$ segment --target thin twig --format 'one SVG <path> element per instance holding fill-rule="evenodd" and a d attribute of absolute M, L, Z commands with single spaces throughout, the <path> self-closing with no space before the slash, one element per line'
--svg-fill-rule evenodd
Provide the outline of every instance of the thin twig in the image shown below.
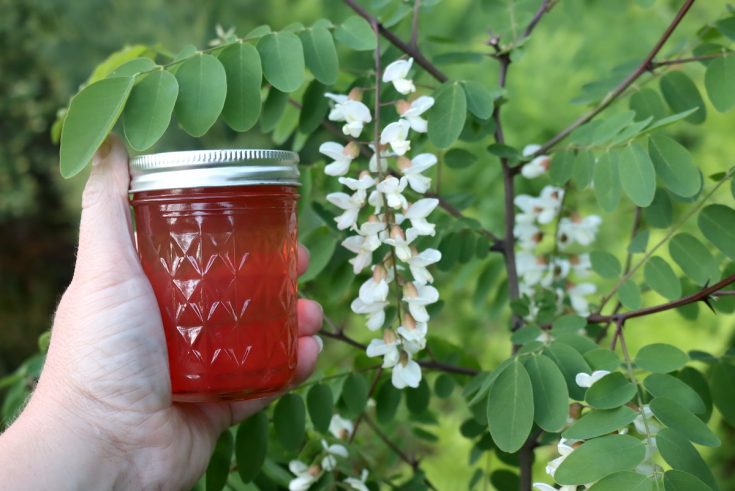
<path fill-rule="evenodd" d="M 688 63 L 714 59 L 726 57 L 735 54 L 735 52 L 727 51 L 721 51 L 721 52 L 689 57 L 685 57 L 676 59 L 665 60 L 651 63 L 651 67 L 654 69 L 662 66 L 677 65 Z"/>
<path fill-rule="evenodd" d="M 413 13 L 411 31 L 410 45 L 414 50 L 418 50 L 418 33 L 420 12 L 421 0 L 414 0 Z"/>
<path fill-rule="evenodd" d="M 528 38 L 539 23 L 542 17 L 551 9 L 552 5 L 550 0 L 543 0 L 536 12 L 534 16 L 524 31 L 523 38 Z"/>
<path fill-rule="evenodd" d="M 568 136 L 576 129 L 594 118 L 610 105 L 614 101 L 631 85 L 646 72 L 651 70 L 653 61 L 666 42 L 687 13 L 695 0 L 686 0 L 677 13 L 675 17 L 651 50 L 638 67 L 629 74 L 621 83 L 605 96 L 605 98 L 593 109 L 580 117 L 543 144 L 533 156 L 543 155 L 550 149 L 563 140 Z"/>
<path fill-rule="evenodd" d="M 415 61 L 420 66 L 439 82 L 445 82 L 449 79 L 443 72 L 427 59 L 420 50 L 414 48 L 400 39 L 391 31 L 386 28 L 364 8 L 354 0 L 344 0 L 345 4 L 371 24 L 377 25 L 380 34 L 392 44 L 405 53 L 412 57 Z"/>

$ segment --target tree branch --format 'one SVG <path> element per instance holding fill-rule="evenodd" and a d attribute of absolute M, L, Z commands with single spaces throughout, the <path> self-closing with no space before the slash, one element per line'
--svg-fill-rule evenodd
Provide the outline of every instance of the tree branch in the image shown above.
<path fill-rule="evenodd" d="M 543 154 L 567 137 L 576 129 L 594 118 L 610 105 L 614 101 L 630 86 L 641 76 L 654 67 L 653 61 L 673 32 L 680 23 L 689 10 L 695 0 L 686 0 L 677 13 L 675 17 L 651 50 L 638 67 L 634 70 L 616 87 L 609 93 L 605 97 L 595 108 L 580 117 L 543 144 L 539 150 L 532 156 L 537 156 Z"/>
<path fill-rule="evenodd" d="M 374 17 L 365 9 L 354 0 L 344 0 L 345 4 L 371 24 L 377 26 L 380 34 L 392 44 L 405 53 L 411 56 L 416 62 L 419 65 L 438 81 L 443 83 L 449 80 L 447 76 L 424 56 L 420 50 L 411 46 L 400 39 L 392 32 L 386 28 Z"/>
<path fill-rule="evenodd" d="M 666 60 L 651 63 L 652 70 L 662 66 L 666 66 L 683 64 L 693 62 L 708 60 L 726 57 L 735 54 L 734 52 L 726 51 L 722 51 L 720 52 L 703 55 Z"/>
<path fill-rule="evenodd" d="M 536 12 L 534 16 L 524 31 L 523 38 L 529 37 L 540 21 L 544 14 L 550 11 L 554 4 L 551 3 L 551 0 L 543 0 Z"/>
<path fill-rule="evenodd" d="M 728 276 L 724 279 L 710 286 L 704 288 L 699 291 L 676 300 L 655 306 L 630 311 L 622 313 L 608 315 L 592 314 L 586 319 L 591 323 L 620 322 L 624 322 L 630 319 L 649 315 L 681 307 L 698 301 L 702 301 L 735 281 L 735 273 Z"/>

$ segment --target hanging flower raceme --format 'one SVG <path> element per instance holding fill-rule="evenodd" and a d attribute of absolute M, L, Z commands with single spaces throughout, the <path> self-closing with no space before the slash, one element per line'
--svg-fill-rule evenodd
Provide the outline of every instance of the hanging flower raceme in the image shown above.
<path fill-rule="evenodd" d="M 408 193 L 424 194 L 430 190 L 431 178 L 425 174 L 438 163 L 436 156 L 430 153 L 408 154 L 411 149 L 411 132 L 425 133 L 429 123 L 421 116 L 435 104 L 433 97 L 421 96 L 411 101 L 399 101 L 396 106 L 400 119 L 386 124 L 379 133 L 379 141 L 366 144 L 372 151 L 367 168 L 354 177 L 349 174 L 360 154 L 357 141 L 344 145 L 332 142 L 322 144 L 319 151 L 333 160 L 324 167 L 327 175 L 336 176 L 345 190 L 327 195 L 327 200 L 342 211 L 335 219 L 338 229 L 355 231 L 342 241 L 342 245 L 356 255 L 350 260 L 355 275 L 370 267 L 373 275 L 360 283 L 358 295 L 350 305 L 354 313 L 366 316 L 366 327 L 372 331 L 382 331 L 382 337 L 371 340 L 366 350 L 368 357 L 382 357 L 382 367 L 392 369 L 392 383 L 396 388 L 417 387 L 422 377 L 420 364 L 414 359 L 425 347 L 430 315 L 426 307 L 438 301 L 439 293 L 431 284 L 434 279 L 428 268 L 441 259 L 441 252 L 431 248 L 419 250 L 414 243 L 420 236 L 434 236 L 437 228 L 428 219 L 439 203 L 438 199 L 418 197 L 415 201 Z M 361 99 L 360 90 L 354 90 L 349 95 L 325 94 L 333 103 L 328 119 L 346 122 L 343 132 L 356 138 L 371 120 Z M 408 76 L 412 63 L 410 59 L 397 61 L 386 66 L 382 82 L 392 84 L 402 95 L 415 91 L 415 86 Z M 391 304 L 391 298 L 395 299 L 395 308 L 403 314 L 398 326 L 386 324 L 386 310 Z M 359 490 L 365 483 L 354 478 L 354 482 L 343 481 Z M 331 467 L 332 460 L 323 460 L 321 468 Z M 398 290 L 395 296 L 390 294 L 391 289 Z"/>

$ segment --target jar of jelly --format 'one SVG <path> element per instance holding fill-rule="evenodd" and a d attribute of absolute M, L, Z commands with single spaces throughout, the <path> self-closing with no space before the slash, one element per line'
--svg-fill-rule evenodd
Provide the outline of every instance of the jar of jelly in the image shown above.
<path fill-rule="evenodd" d="M 143 268 L 153 288 L 159 306 L 167 345 L 173 400 L 188 402 L 251 399 L 278 392 L 289 384 L 297 365 L 297 280 L 296 275 L 297 251 L 296 188 L 299 184 L 298 155 L 292 152 L 271 150 L 210 150 L 163 153 L 131 158 L 131 202 L 134 210 L 137 248 Z"/>

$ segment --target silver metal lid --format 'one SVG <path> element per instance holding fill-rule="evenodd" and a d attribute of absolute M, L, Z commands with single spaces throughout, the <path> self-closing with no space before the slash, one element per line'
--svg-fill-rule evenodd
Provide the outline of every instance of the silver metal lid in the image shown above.
<path fill-rule="evenodd" d="M 131 193 L 154 190 L 205 187 L 256 185 L 284 185 L 299 186 L 298 154 L 289 151 L 254 149 L 221 149 L 219 150 L 184 151 L 143 155 L 132 158 L 130 162 L 131 183 L 130 188 Z"/>

